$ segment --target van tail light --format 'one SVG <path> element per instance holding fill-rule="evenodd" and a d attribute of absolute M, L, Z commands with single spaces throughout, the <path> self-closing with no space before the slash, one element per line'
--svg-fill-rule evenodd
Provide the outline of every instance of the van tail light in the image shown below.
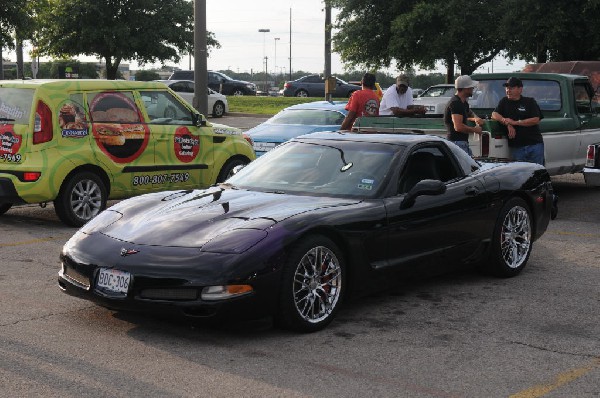
<path fill-rule="evenodd" d="M 38 101 L 35 118 L 33 138 L 33 144 L 39 144 L 51 141 L 53 137 L 52 114 L 50 108 L 42 101 Z"/>
<path fill-rule="evenodd" d="M 594 145 L 589 145 L 588 148 L 587 152 L 586 167 L 595 167 L 596 150 L 596 146 Z"/>
<path fill-rule="evenodd" d="M 22 181 L 27 182 L 33 182 L 37 181 L 40 177 L 41 176 L 41 172 L 25 172 L 24 174 L 23 172 L 23 177 Z"/>
<path fill-rule="evenodd" d="M 490 135 L 488 134 L 482 134 L 481 137 L 481 156 L 484 157 L 489 157 L 490 155 L 489 149 L 490 143 Z"/>
<path fill-rule="evenodd" d="M 253 146 L 253 141 L 251 137 L 247 134 L 243 134 L 243 138 L 251 145 L 249 146 Z"/>

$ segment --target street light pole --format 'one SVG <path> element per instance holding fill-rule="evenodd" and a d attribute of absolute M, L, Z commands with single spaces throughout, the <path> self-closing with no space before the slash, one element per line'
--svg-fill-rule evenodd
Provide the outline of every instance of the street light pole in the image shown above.
<path fill-rule="evenodd" d="M 265 44 L 266 42 L 266 33 L 270 32 L 270 29 L 266 28 L 261 28 L 263 29 L 258 29 L 258 32 L 263 33 L 263 52 L 264 72 L 265 76 L 264 77 L 265 80 L 263 90 L 265 93 L 267 90 L 267 64 L 266 59 L 267 61 Z"/>
<path fill-rule="evenodd" d="M 275 37 L 274 40 L 274 70 L 276 75 L 277 73 L 276 55 L 277 53 L 277 41 L 281 39 L 279 37 Z"/>

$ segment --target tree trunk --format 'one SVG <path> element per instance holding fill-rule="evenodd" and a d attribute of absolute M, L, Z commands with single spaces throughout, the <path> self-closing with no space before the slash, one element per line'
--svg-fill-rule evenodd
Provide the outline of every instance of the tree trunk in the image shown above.
<path fill-rule="evenodd" d="M 17 67 L 17 79 L 24 79 L 24 74 L 23 53 L 23 44 L 22 40 L 18 39 L 16 41 L 16 45 Z"/>
<path fill-rule="evenodd" d="M 0 80 L 3 80 L 4 78 L 4 71 L 3 60 L 2 55 L 3 57 L 2 50 L 3 44 L 0 40 Z"/>
<path fill-rule="evenodd" d="M 446 59 L 445 63 L 446 63 L 447 68 L 446 81 L 447 84 L 450 84 L 454 82 L 454 67 L 455 65 L 454 58 L 450 58 L 452 59 Z"/>
<path fill-rule="evenodd" d="M 117 75 L 119 64 L 119 60 L 115 60 L 114 64 L 111 57 L 107 56 L 105 58 L 106 74 L 106 78 L 109 80 L 115 80 L 117 79 Z"/>

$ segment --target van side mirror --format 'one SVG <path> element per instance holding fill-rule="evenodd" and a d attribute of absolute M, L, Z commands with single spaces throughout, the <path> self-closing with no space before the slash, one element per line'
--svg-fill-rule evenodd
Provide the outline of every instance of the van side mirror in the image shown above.
<path fill-rule="evenodd" d="M 192 112 L 192 122 L 194 126 L 198 127 L 202 127 L 206 126 L 207 121 L 206 120 L 201 114 Z"/>

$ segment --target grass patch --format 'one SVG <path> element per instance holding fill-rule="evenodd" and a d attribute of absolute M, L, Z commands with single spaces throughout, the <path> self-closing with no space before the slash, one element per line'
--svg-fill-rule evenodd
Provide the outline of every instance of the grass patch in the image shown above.
<path fill-rule="evenodd" d="M 229 111 L 234 112 L 269 115 L 273 115 L 285 108 L 297 104 L 323 100 L 322 98 L 292 97 L 248 96 L 228 96 L 227 98 L 229 105 Z M 335 100 L 343 100 L 347 101 L 347 99 L 344 98 Z"/>

